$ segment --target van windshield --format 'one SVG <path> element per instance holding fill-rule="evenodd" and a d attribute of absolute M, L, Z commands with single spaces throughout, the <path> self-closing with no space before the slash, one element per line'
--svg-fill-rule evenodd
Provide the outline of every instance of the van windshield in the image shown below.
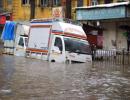
<path fill-rule="evenodd" d="M 90 55 L 91 54 L 91 50 L 88 42 L 86 41 L 85 41 L 78 39 L 68 38 L 64 38 L 65 44 L 65 51 L 67 51 L 76 53 L 85 54 L 89 54 Z"/>

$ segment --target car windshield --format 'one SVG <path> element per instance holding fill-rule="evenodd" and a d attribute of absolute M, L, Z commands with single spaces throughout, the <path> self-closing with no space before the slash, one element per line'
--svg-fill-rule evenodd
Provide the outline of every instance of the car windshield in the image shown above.
<path fill-rule="evenodd" d="M 65 50 L 71 52 L 83 54 L 91 54 L 91 50 L 88 42 L 84 40 L 84 41 L 79 39 L 69 38 L 64 38 L 65 44 Z"/>

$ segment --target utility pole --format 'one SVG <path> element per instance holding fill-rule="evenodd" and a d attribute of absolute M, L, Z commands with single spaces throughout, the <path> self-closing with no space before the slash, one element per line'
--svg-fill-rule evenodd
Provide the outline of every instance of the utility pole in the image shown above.
<path fill-rule="evenodd" d="M 35 2 L 36 4 L 35 0 L 30 0 L 30 20 L 35 18 Z"/>
<path fill-rule="evenodd" d="M 66 0 L 66 18 L 67 18 L 71 19 L 71 0 Z"/>

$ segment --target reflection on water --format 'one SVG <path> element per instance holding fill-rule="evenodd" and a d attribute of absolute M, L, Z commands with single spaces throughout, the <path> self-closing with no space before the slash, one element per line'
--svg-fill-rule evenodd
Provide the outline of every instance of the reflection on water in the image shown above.
<path fill-rule="evenodd" d="M 45 61 L 43 61 L 32 59 L 28 59 L 20 57 L 7 56 L 3 55 L 5 56 L 0 56 L 0 99 L 5 100 L 129 100 L 130 98 L 130 68 L 126 66 L 122 67 L 121 66 L 99 65 L 99 64 L 92 66 L 89 64 L 71 64 L 71 65 L 55 63 L 49 63 Z"/>

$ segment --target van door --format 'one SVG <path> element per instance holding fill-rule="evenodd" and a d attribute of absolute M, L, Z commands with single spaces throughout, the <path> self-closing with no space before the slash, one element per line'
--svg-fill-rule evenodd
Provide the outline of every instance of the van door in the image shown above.
<path fill-rule="evenodd" d="M 21 36 L 18 38 L 18 42 L 16 43 L 15 54 L 17 56 L 25 56 L 26 47 L 26 43 L 28 38 L 26 37 Z"/>
<path fill-rule="evenodd" d="M 49 61 L 54 62 L 65 62 L 65 48 L 63 38 L 62 36 L 54 36 L 53 41 L 52 39 L 52 44 L 50 54 Z"/>

